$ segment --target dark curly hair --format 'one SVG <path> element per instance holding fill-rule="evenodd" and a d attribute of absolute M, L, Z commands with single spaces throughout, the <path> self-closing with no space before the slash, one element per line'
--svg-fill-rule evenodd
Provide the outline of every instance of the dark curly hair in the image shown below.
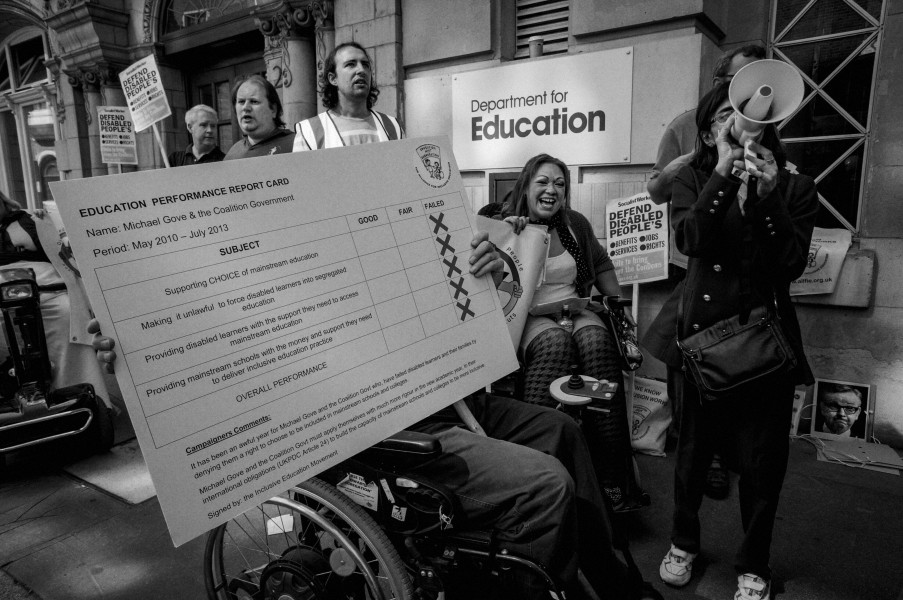
<path fill-rule="evenodd" d="M 338 88 L 329 82 L 328 77 L 329 74 L 336 74 L 336 56 L 339 51 L 345 48 L 350 47 L 356 48 L 360 50 L 364 53 L 371 65 L 371 78 L 370 89 L 367 101 L 367 108 L 370 109 L 377 102 L 379 91 L 373 78 L 372 73 L 372 60 L 364 47 L 355 42 L 347 42 L 339 45 L 332 50 L 326 58 L 324 63 L 324 67 L 318 78 L 319 91 L 324 107 L 328 109 L 334 109 L 338 104 Z"/>
<path fill-rule="evenodd" d="M 243 78 L 238 79 L 233 86 L 231 90 L 231 100 L 233 111 L 236 117 L 239 117 L 235 108 L 238 91 L 242 84 L 247 83 L 254 83 L 260 86 L 265 92 L 266 97 L 271 109 L 275 112 L 274 122 L 277 127 L 282 128 L 286 126 L 283 120 L 283 107 L 276 88 L 263 76 L 255 73 Z"/>
<path fill-rule="evenodd" d="M 565 181 L 565 200 L 562 209 L 562 216 L 565 222 L 568 222 L 566 209 L 570 209 L 570 200 L 571 186 L 569 169 L 563 161 L 547 154 L 540 154 L 531 158 L 523 168 L 502 211 L 504 217 L 515 215 L 520 216 L 529 216 L 529 210 L 527 200 L 527 193 L 530 183 L 542 165 L 547 164 L 555 165 L 562 171 Z"/>

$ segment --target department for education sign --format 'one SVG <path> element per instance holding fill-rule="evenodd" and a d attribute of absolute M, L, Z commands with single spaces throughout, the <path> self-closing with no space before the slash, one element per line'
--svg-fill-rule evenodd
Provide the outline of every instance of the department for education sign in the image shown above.
<path fill-rule="evenodd" d="M 520 168 L 534 155 L 545 152 L 570 164 L 624 164 L 630 161 L 633 48 L 620 49 L 526 62 L 454 75 L 452 89 L 453 147 L 461 169 Z"/>

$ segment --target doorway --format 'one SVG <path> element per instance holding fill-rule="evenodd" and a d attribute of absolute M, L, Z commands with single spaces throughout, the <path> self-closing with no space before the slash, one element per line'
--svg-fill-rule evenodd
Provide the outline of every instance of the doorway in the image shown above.
<path fill-rule="evenodd" d="M 188 74 L 188 106 L 193 106 L 200 103 L 208 105 L 217 112 L 217 134 L 219 147 L 226 153 L 237 140 L 242 139 L 237 120 L 233 118 L 233 112 L 231 100 L 231 88 L 236 81 L 249 75 L 257 73 L 265 76 L 266 69 L 263 59 L 258 55 L 253 58 L 238 58 L 234 64 L 203 70 Z"/>

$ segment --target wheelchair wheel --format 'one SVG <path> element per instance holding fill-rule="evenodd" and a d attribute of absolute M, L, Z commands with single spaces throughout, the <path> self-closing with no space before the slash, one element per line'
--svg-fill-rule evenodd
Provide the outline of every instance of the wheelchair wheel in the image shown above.
<path fill-rule="evenodd" d="M 313 478 L 283 494 L 272 498 L 210 532 L 205 549 L 204 573 L 208 600 L 315 600 L 361 599 L 410 600 L 413 594 L 411 581 L 397 552 L 385 534 L 367 513 L 340 492 L 319 479 Z"/>

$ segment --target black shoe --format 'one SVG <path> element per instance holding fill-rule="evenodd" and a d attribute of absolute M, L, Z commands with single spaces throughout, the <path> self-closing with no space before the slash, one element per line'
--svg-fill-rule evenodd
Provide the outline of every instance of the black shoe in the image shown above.
<path fill-rule="evenodd" d="M 730 481 L 728 471 L 720 458 L 716 456 L 709 467 L 706 478 L 704 493 L 711 498 L 716 499 L 723 499 L 728 496 L 730 488 Z"/>

